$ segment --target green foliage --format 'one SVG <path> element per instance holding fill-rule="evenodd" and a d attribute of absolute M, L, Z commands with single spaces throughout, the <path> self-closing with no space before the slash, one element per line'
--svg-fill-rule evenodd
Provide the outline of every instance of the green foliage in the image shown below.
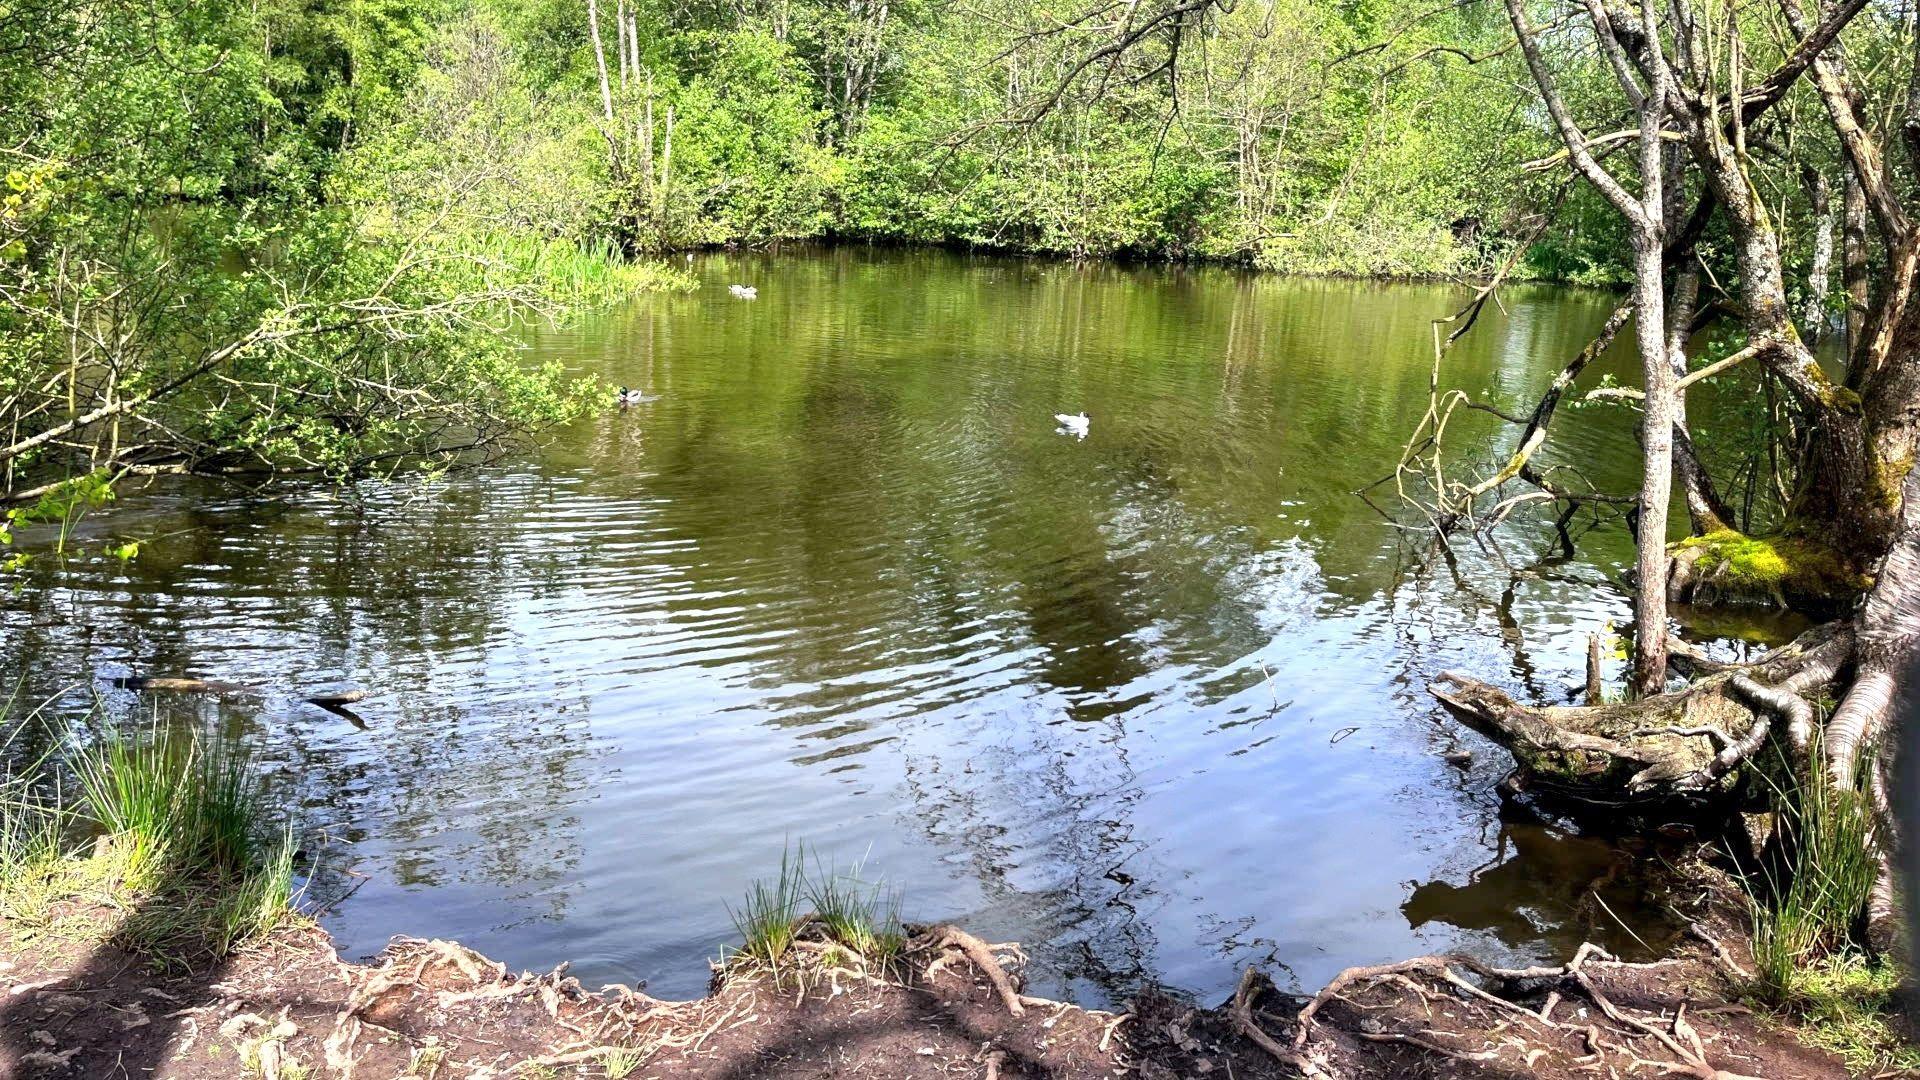
<path fill-rule="evenodd" d="M 604 205 L 613 230 L 635 246 L 656 248 L 828 236 L 952 244 L 1081 256 L 1222 258 L 1295 271 L 1427 276 L 1480 268 L 1505 252 L 1516 214 L 1534 199 L 1509 166 L 1550 144 L 1542 129 L 1484 109 L 1484 82 L 1427 45 L 1488 49 L 1505 38 L 1505 24 L 1464 12 L 1432 17 L 1396 0 L 1336 9 L 1302 0 L 1272 0 L 1209 11 L 1192 31 L 1197 45 L 1170 56 L 1144 46 L 1094 93 L 1075 85 L 1045 108 L 1050 86 L 1101 41 L 1071 33 L 1022 37 L 1027 29 L 1066 25 L 1077 12 L 996 1 L 981 11 L 811 0 L 765 9 L 637 3 L 638 69 L 621 70 L 615 5 L 600 8 L 613 118 L 604 119 L 584 4 L 578 0 L 545 0 L 472 17 L 497 23 L 529 93 L 555 103 L 583 149 L 602 143 Z M 1360 50 L 1376 34 L 1392 34 L 1395 50 L 1377 55 Z"/>
<path fill-rule="evenodd" d="M 1624 221 L 1598 193 L 1583 185 L 1573 190 L 1561 207 L 1552 226 L 1526 248 L 1523 264 L 1532 277 L 1584 285 L 1604 286 L 1623 285 L 1631 280 L 1632 268 L 1626 254 L 1632 251 Z"/>
<path fill-rule="evenodd" d="M 576 273 L 607 249 L 581 249 L 557 281 L 529 281 L 529 266 L 461 247 L 476 231 L 446 229 L 458 201 L 420 196 L 464 192 L 474 177 L 439 174 L 395 150 L 417 112 L 407 108 L 443 8 L 439 0 L 288 0 L 263 6 L 217 0 L 149 15 L 120 4 L 39 5 L 0 21 L 0 55 L 34 60 L 1 64 L 0 142 L 22 166 L 9 168 L 0 217 L 0 483 L 0 497 L 22 498 L 45 488 L 60 496 L 131 473 L 310 474 L 337 479 L 420 466 L 438 470 L 511 445 L 578 414 L 590 397 L 553 367 L 528 367 L 500 335 L 517 320 L 665 280 L 653 271 Z M 50 507 L 34 506 L 33 520 L 57 520 Z"/>
<path fill-rule="evenodd" d="M 9 508 L 0 517 L 0 548 L 14 544 L 16 530 L 37 525 L 51 525 L 56 528 L 52 551 L 56 558 L 66 555 L 75 528 L 88 512 L 111 501 L 114 496 L 111 478 L 103 472 L 98 471 L 49 485 L 34 499 Z M 0 573 L 15 572 L 28 565 L 33 556 L 25 552 L 17 552 L 0 559 Z M 110 550 L 116 557 L 130 558 L 137 554 L 138 543 L 113 546 Z"/>
<path fill-rule="evenodd" d="M 745 27 L 731 32 L 699 35 L 686 44 L 708 58 L 706 67 L 667 97 L 679 120 L 674 130 L 670 199 L 661 234 L 675 244 L 702 244 L 816 236 L 830 225 L 827 196 L 836 176 L 836 162 L 821 138 L 826 118 L 807 91 L 805 76 L 791 48 L 770 34 Z"/>

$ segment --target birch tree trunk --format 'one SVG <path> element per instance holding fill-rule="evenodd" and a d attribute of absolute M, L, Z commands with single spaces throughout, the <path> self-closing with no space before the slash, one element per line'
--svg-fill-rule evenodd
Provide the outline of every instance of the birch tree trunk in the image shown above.
<path fill-rule="evenodd" d="M 1844 318 L 1846 354 L 1851 358 L 1859 346 L 1869 301 L 1867 219 L 1865 196 L 1857 178 L 1850 171 L 1843 182 L 1843 245 L 1842 284 L 1847 297 L 1847 307 Z"/>
<path fill-rule="evenodd" d="M 612 98 L 608 67 L 601 33 L 597 0 L 587 0 L 589 33 L 594 53 L 598 83 L 605 121 L 611 126 L 614 119 Z"/>
<path fill-rule="evenodd" d="M 1835 214 L 1828 182 L 1824 174 L 1809 169 L 1807 176 L 1807 186 L 1813 217 L 1813 245 L 1807 283 L 1808 292 L 1802 318 L 1804 335 L 1809 344 L 1817 343 L 1827 332 L 1829 317 L 1826 302 L 1830 284 L 1830 275 L 1834 249 Z"/>

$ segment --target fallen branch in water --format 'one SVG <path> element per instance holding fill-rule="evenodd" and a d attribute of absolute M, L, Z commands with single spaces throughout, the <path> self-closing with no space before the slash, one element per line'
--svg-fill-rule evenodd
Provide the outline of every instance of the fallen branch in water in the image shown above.
<path fill-rule="evenodd" d="M 185 677 L 145 676 L 128 676 L 113 680 L 116 687 L 138 691 L 159 692 L 225 694 L 265 694 L 267 689 L 261 687 L 218 680 Z M 365 690 L 355 689 L 340 692 L 320 694 L 299 698 L 306 703 L 333 710 L 364 700 L 369 695 Z"/>

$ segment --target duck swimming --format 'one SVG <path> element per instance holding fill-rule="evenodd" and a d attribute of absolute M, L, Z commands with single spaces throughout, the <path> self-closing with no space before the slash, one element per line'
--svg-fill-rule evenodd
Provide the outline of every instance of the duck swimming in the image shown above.
<path fill-rule="evenodd" d="M 752 286 L 733 284 L 728 287 L 731 294 L 736 298 L 749 300 L 757 298 L 757 288 Z"/>
<path fill-rule="evenodd" d="M 1059 424 L 1059 432 L 1067 434 L 1071 434 L 1083 440 L 1088 436 L 1090 425 L 1090 418 L 1085 412 L 1077 414 L 1055 414 L 1054 418 Z"/>
<path fill-rule="evenodd" d="M 619 390 L 617 396 L 617 404 L 623 409 L 643 402 L 647 399 L 642 391 L 627 388 L 623 386 Z"/>

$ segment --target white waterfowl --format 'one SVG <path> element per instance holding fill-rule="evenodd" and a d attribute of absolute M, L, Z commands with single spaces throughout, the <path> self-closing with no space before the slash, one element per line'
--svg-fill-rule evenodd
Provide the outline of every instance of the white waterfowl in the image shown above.
<path fill-rule="evenodd" d="M 1085 439 L 1089 433 L 1090 423 L 1090 418 L 1085 412 L 1077 414 L 1055 414 L 1055 418 L 1059 425 L 1059 430 L 1063 433 L 1071 434 L 1080 439 Z"/>
<path fill-rule="evenodd" d="M 728 291 L 737 298 L 750 300 L 757 298 L 757 287 L 737 284 L 731 284 Z"/>
<path fill-rule="evenodd" d="M 646 398 L 642 390 L 630 389 L 624 386 L 619 389 L 617 396 L 618 405 L 624 408 L 644 402 Z"/>

